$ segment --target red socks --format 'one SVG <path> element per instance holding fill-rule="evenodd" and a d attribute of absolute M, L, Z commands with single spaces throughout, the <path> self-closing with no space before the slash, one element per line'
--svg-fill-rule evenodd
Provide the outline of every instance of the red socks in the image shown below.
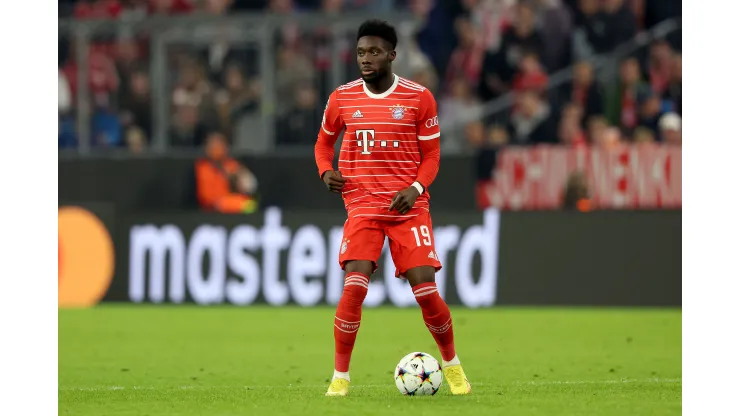
<path fill-rule="evenodd" d="M 336 310 L 334 326 L 335 350 L 335 371 L 348 373 L 351 355 L 359 328 L 361 319 L 362 304 L 368 292 L 369 278 L 363 274 L 354 272 L 346 274 L 345 279 L 344 290 Z"/>
<path fill-rule="evenodd" d="M 345 373 L 349 371 L 350 359 L 360 325 L 363 302 L 368 292 L 369 278 L 361 273 L 354 272 L 346 274 L 343 294 L 337 307 L 334 324 L 335 352 L 335 371 Z M 439 294 L 435 282 L 418 284 L 412 288 L 417 301 L 421 308 L 424 321 L 435 340 L 439 348 L 443 361 L 451 361 L 456 357 L 451 317 L 449 308 Z"/>
<path fill-rule="evenodd" d="M 456 355 L 454 345 L 454 340 L 451 317 L 449 308 L 438 292 L 436 282 L 418 284 L 412 288 L 417 301 L 421 308 L 424 321 L 435 340 L 439 348 L 443 361 L 451 361 Z"/>

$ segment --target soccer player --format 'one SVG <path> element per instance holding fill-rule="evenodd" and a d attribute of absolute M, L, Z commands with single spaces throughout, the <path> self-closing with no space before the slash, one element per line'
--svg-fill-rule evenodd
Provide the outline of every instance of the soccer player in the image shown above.
<path fill-rule="evenodd" d="M 335 350 L 335 371 L 326 396 L 344 396 L 348 394 L 350 381 L 349 370 L 350 359 L 361 320 L 362 304 L 367 294 L 370 276 L 375 272 L 385 239 L 389 238 L 392 258 L 397 268 L 395 275 L 408 281 L 420 307 L 424 321 L 438 346 L 443 360 L 443 370 L 453 395 L 468 394 L 472 390 L 455 351 L 450 310 L 438 293 L 434 273 L 442 268 L 435 251 L 427 188 L 437 176 L 440 158 L 440 133 L 435 99 L 429 90 L 415 83 L 399 77 L 392 72 L 392 63 L 396 56 L 397 35 L 395 29 L 384 21 L 370 20 L 362 24 L 357 33 L 357 60 L 362 78 L 339 87 L 330 95 L 315 146 L 315 156 L 319 174 L 330 192 L 341 193 L 347 212 L 339 261 L 345 273 L 344 289 L 336 311 L 334 326 Z M 333 169 L 334 145 L 343 128 L 344 132 L 337 171 Z"/>

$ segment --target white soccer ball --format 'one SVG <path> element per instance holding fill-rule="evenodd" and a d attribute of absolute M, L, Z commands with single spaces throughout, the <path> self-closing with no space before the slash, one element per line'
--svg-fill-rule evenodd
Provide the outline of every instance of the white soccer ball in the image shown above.
<path fill-rule="evenodd" d="M 396 367 L 394 374 L 395 383 L 399 391 L 404 395 L 423 396 L 427 396 L 434 395 L 439 389 L 443 380 L 443 374 L 439 362 L 432 356 L 423 352 L 413 352 L 403 357 Z"/>

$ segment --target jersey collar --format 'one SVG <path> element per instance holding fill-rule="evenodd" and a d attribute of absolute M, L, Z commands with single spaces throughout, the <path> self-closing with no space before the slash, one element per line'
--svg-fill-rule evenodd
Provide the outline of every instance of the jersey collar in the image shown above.
<path fill-rule="evenodd" d="M 385 98 L 394 92 L 399 82 L 399 77 L 395 74 L 393 74 L 394 80 L 390 88 L 384 92 L 380 94 L 375 94 L 370 91 L 363 80 L 363 87 L 364 91 L 369 98 L 378 99 Z"/>

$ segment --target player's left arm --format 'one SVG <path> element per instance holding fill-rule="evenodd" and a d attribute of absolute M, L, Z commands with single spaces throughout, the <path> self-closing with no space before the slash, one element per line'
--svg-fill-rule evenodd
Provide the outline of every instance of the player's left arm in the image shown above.
<path fill-rule="evenodd" d="M 422 160 L 417 172 L 416 181 L 407 189 L 399 192 L 394 196 L 389 210 L 397 209 L 402 214 L 408 212 L 413 206 L 416 200 L 433 182 L 439 170 L 440 160 L 440 130 L 439 126 L 436 101 L 429 90 L 425 89 L 421 94 L 416 123 L 417 136 L 422 156 Z"/>
<path fill-rule="evenodd" d="M 421 99 L 417 122 L 417 137 L 422 155 L 422 160 L 418 170 L 416 181 L 415 183 L 421 185 L 420 193 L 425 192 L 435 179 L 439 170 L 440 162 L 440 129 L 438 119 L 437 104 L 431 92 L 426 88 L 421 95 Z"/>

